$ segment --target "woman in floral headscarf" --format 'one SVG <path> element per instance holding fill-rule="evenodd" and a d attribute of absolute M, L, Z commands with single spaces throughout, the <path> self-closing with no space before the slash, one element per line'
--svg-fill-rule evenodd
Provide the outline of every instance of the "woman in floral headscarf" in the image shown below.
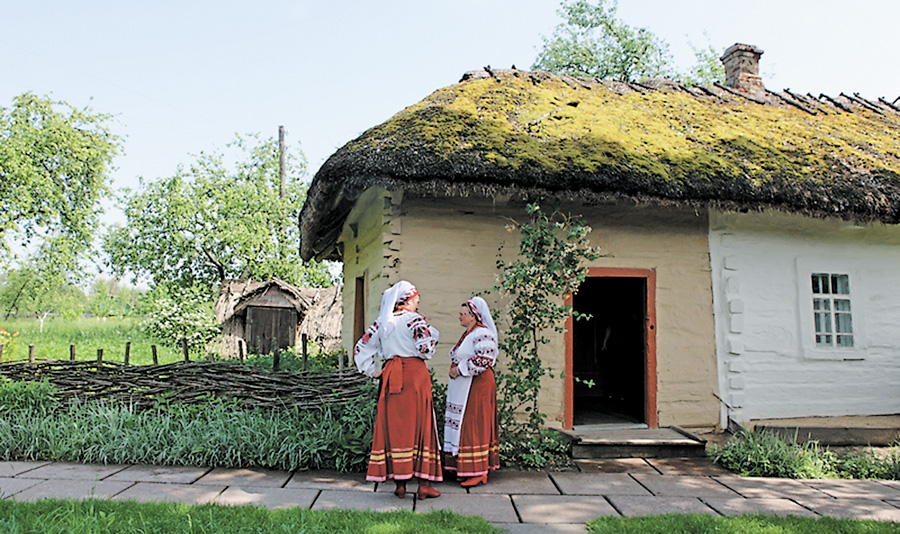
<path fill-rule="evenodd" d="M 432 481 L 442 481 L 440 447 L 435 424 L 431 380 L 425 361 L 432 358 L 440 334 L 418 312 L 419 294 L 415 287 L 407 281 L 401 281 L 384 292 L 378 320 L 370 326 L 354 347 L 354 358 L 360 372 L 374 378 L 381 378 L 381 389 L 379 394 L 367 480 L 379 482 L 393 479 L 396 485 L 395 494 L 402 499 L 406 496 L 406 482 L 413 477 L 419 478 L 417 495 L 420 500 L 440 496 L 440 492 L 433 488 Z M 377 370 L 374 355 L 379 354 L 386 360 L 382 370 Z"/>
<path fill-rule="evenodd" d="M 466 487 L 486 484 L 488 471 L 499 469 L 499 448 L 495 376 L 492 368 L 498 353 L 498 340 L 497 331 L 486 302 L 480 297 L 473 297 L 460 307 L 459 320 L 465 331 L 450 353 L 451 363 L 445 418 L 444 441 L 444 463 L 447 470 L 457 472 L 457 476 L 465 479 L 461 484 Z"/>

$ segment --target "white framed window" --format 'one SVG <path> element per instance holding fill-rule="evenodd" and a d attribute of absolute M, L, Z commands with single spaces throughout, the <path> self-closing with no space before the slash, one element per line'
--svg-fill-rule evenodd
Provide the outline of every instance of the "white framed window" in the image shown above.
<path fill-rule="evenodd" d="M 867 356 L 865 320 L 863 307 L 865 291 L 863 277 L 853 259 L 828 257 L 797 258 L 797 277 L 800 348 L 804 358 L 812 359 L 839 360 L 860 360 Z"/>
<path fill-rule="evenodd" d="M 814 326 L 815 343 L 817 347 L 828 348 L 840 347 L 845 348 L 850 348 L 854 346 L 852 309 L 851 304 L 850 279 L 849 274 L 839 273 L 811 273 L 811 286 L 813 302 Z"/>

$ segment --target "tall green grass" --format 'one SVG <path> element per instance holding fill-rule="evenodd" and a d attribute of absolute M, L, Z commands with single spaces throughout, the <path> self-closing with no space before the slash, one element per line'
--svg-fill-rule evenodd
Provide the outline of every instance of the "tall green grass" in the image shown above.
<path fill-rule="evenodd" d="M 96 500 L 75 501 L 67 500 L 42 500 L 35 503 L 0 500 L 0 532 L 7 534 L 68 534 L 73 533 L 92 534 L 109 533 L 132 534 L 162 533 L 169 534 L 286 534 L 355 534 L 359 533 L 404 534 L 434 533 L 439 534 L 499 534 L 499 530 L 480 517 L 465 517 L 446 511 L 438 511 L 427 513 L 397 512 L 381 513 L 369 511 L 334 510 L 309 510 L 301 508 L 292 508 L 273 510 L 250 506 L 192 505 L 169 503 L 156 503 L 120 502 Z"/>
<path fill-rule="evenodd" d="M 242 408 L 229 402 L 213 401 L 205 405 L 160 404 L 156 409 L 137 411 L 129 406 L 112 403 L 90 403 L 59 409 L 51 386 L 40 383 L 22 383 L 5 380 L 0 383 L 0 460 L 47 460 L 92 463 L 172 465 L 219 467 L 258 467 L 289 470 L 324 468 L 358 472 L 367 464 L 374 418 L 376 385 L 369 383 L 367 394 L 321 409 L 284 408 L 280 410 Z"/>
<path fill-rule="evenodd" d="M 595 534 L 671 534 L 675 533 L 708 534 L 736 533 L 747 534 L 895 534 L 899 531 L 897 523 L 829 518 L 812 518 L 796 516 L 779 517 L 763 515 L 747 515 L 732 517 L 721 517 L 710 515 L 679 515 L 672 514 L 631 518 L 605 517 L 593 519 L 587 523 L 587 532 Z"/>
<path fill-rule="evenodd" d="M 137 365 L 148 365 L 153 363 L 151 345 L 157 345 L 158 360 L 160 364 L 183 360 L 183 355 L 180 350 L 162 345 L 159 341 L 150 338 L 140 327 L 141 318 L 132 317 L 100 319 L 84 318 L 69 320 L 59 317 L 45 319 L 42 333 L 40 329 L 40 320 L 32 318 L 19 318 L 0 321 L 0 327 L 12 334 L 18 332 L 12 343 L 4 347 L 2 358 L 4 362 L 28 358 L 29 344 L 35 345 L 36 358 L 69 360 L 70 354 L 70 344 L 76 345 L 76 360 L 96 360 L 98 349 L 103 349 L 103 359 L 109 361 L 124 362 L 126 342 L 131 342 L 130 363 Z"/>

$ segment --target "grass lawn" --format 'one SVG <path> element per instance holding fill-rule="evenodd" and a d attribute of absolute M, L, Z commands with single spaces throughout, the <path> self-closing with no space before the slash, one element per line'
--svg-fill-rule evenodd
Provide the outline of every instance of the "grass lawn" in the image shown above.
<path fill-rule="evenodd" d="M 203 534 L 270 534 L 323 534 L 358 533 L 385 534 L 454 533 L 493 534 L 502 532 L 480 517 L 465 517 L 444 511 L 425 513 L 401 512 L 379 513 L 375 512 L 339 510 L 318 511 L 296 508 L 273 510 L 248 506 L 233 507 L 217 505 L 190 505 L 170 503 L 147 503 L 94 500 L 79 501 L 65 500 L 42 500 L 35 503 L 0 500 L 0 532 L 7 534 L 119 533 Z"/>
<path fill-rule="evenodd" d="M 897 534 L 900 530 L 900 525 L 891 522 L 861 521 L 846 519 L 820 518 L 815 519 L 795 516 L 781 517 L 758 515 L 749 515 L 733 517 L 723 517 L 700 514 L 696 515 L 668 515 L 631 518 L 603 517 L 592 520 L 587 524 L 588 532 L 596 534 L 672 534 L 676 533 L 695 534 L 869 534 Z"/>
<path fill-rule="evenodd" d="M 152 365 L 151 345 L 156 344 L 159 364 L 169 363 L 183 359 L 182 351 L 164 346 L 149 338 L 140 328 L 141 318 L 111 318 L 104 320 L 85 318 L 69 321 L 59 317 L 45 319 L 43 332 L 40 331 L 40 320 L 32 318 L 20 318 L 0 321 L 0 327 L 12 334 L 18 332 L 11 344 L 4 347 L 2 362 L 28 359 L 29 344 L 35 344 L 36 359 L 70 359 L 70 344 L 76 345 L 76 360 L 96 360 L 98 349 L 103 349 L 103 360 L 108 361 L 123 362 L 127 342 L 131 341 L 130 363 L 136 365 Z"/>

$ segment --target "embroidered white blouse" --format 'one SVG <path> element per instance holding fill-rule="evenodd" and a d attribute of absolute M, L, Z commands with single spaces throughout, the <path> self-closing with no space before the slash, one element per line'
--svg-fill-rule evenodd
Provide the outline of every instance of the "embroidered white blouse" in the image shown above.
<path fill-rule="evenodd" d="M 377 373 L 377 367 L 373 357 L 379 353 L 385 359 L 390 359 L 394 357 L 416 357 L 427 360 L 432 358 L 439 339 L 439 331 L 426 323 L 426 319 L 416 312 L 408 311 L 395 312 L 393 318 L 396 326 L 389 334 L 385 335 L 385 329 L 380 327 L 378 321 L 372 324 L 357 342 L 354 348 L 354 359 L 359 371 L 371 377 Z"/>

